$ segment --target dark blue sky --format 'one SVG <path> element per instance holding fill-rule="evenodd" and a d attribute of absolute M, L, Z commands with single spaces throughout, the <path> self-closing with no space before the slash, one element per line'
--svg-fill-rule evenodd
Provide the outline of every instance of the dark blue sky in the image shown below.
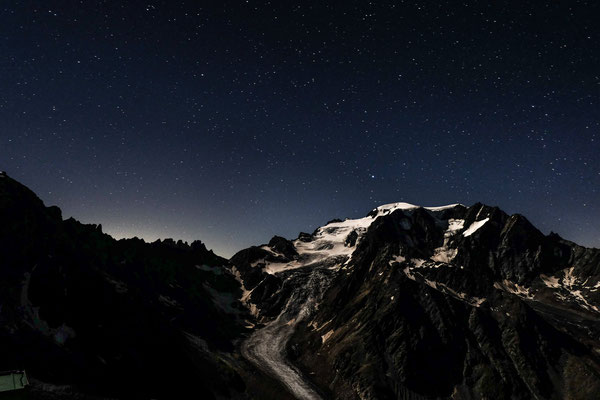
<path fill-rule="evenodd" d="M 551 230 L 584 245 L 600 247 L 600 37 L 598 1 L 443 2 L 243 2 L 147 1 L 7 1 L 0 4 L 0 168 L 33 189 L 48 204 L 60 205 L 64 214 L 85 222 L 102 223 L 106 232 L 122 237 L 201 239 L 225 257 L 246 246 L 266 242 L 274 233 L 294 238 L 300 230 L 309 231 L 335 217 L 360 217 L 379 204 L 401 201 L 424 205 L 483 202 L 525 215 L 545 233 Z"/>

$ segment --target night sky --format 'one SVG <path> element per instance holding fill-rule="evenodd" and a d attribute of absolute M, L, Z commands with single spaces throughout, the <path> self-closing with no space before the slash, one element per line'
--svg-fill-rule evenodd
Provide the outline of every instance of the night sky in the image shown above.
<path fill-rule="evenodd" d="M 360 217 L 379 204 L 402 201 L 423 205 L 482 202 L 525 215 L 546 234 L 552 230 L 583 245 L 600 247 L 600 10 L 598 1 L 396 2 L 341 1 L 337 2 L 239 1 L 8 1 L 0 3 L 0 168 L 35 191 L 47 205 L 60 205 L 64 217 L 72 216 L 86 223 L 99 223 L 114 237 L 200 239 L 224 257 L 247 246 L 266 242 L 274 233 L 294 239 L 299 231 L 310 231 L 334 217 Z"/>

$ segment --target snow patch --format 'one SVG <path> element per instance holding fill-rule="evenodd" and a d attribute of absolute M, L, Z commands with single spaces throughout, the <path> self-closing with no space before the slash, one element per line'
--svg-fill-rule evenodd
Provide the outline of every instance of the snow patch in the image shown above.
<path fill-rule="evenodd" d="M 583 308 L 593 311 L 600 312 L 600 309 L 596 306 L 590 304 L 582 293 L 580 289 L 585 288 L 581 282 L 580 284 L 578 277 L 574 273 L 574 267 L 569 268 L 564 271 L 564 276 L 562 279 L 562 289 L 568 292 Z M 576 285 L 581 286 L 577 289 Z"/>
<path fill-rule="evenodd" d="M 410 210 L 420 208 L 420 206 L 408 203 L 402 202 L 398 202 L 396 203 L 392 203 L 379 206 L 375 209 L 379 215 L 386 215 L 391 213 L 397 210 Z M 443 206 L 429 207 L 421 207 L 427 210 L 435 212 L 453 208 L 461 204 L 455 203 L 457 204 L 452 204 Z"/>
<path fill-rule="evenodd" d="M 236 280 L 240 283 L 242 292 L 242 297 L 241 295 L 240 301 L 250 312 L 252 316 L 258 317 L 260 310 L 256 305 L 257 304 L 250 303 L 250 297 L 254 288 L 251 290 L 247 290 L 245 286 L 242 278 L 240 273 L 234 265 L 231 269 L 231 271 Z"/>
<path fill-rule="evenodd" d="M 489 217 L 479 221 L 473 222 L 468 229 L 463 232 L 463 236 L 466 237 L 470 236 L 478 230 L 486 223 L 489 221 Z"/>
<path fill-rule="evenodd" d="M 561 286 L 559 282 L 559 278 L 551 276 L 547 276 L 541 273 L 540 277 L 546 286 L 552 288 L 557 289 L 555 288 L 560 288 Z"/>
<path fill-rule="evenodd" d="M 487 299 L 476 297 L 470 297 L 465 293 L 459 292 L 453 289 L 444 283 L 433 281 L 424 277 L 421 273 L 417 272 L 413 272 L 410 267 L 407 266 L 403 271 L 406 276 L 413 281 L 417 281 L 416 274 L 418 274 L 422 278 L 424 283 L 428 286 L 438 291 L 449 295 L 459 300 L 467 303 L 472 306 L 479 307 Z M 395 299 L 392 295 L 391 300 Z"/>
<path fill-rule="evenodd" d="M 482 303 L 486 301 L 486 299 L 484 298 L 474 297 L 471 299 L 474 303 L 472 304 L 477 307 L 480 307 Z"/>
<path fill-rule="evenodd" d="M 276 252 L 267 245 L 264 245 L 259 248 L 263 250 L 264 250 L 276 256 L 280 256 L 280 254 Z"/>
<path fill-rule="evenodd" d="M 426 260 L 422 259 L 413 259 L 411 260 L 414 265 L 414 268 L 421 268 L 426 262 Z"/>
<path fill-rule="evenodd" d="M 531 289 L 515 283 L 505 279 L 501 282 L 495 282 L 493 286 L 497 289 L 505 291 L 516 295 L 520 297 L 530 299 L 528 300 L 533 300 L 534 298 L 533 294 L 531 293 Z"/>
<path fill-rule="evenodd" d="M 600 312 L 598 307 L 589 303 L 583 290 L 595 291 L 600 285 L 598 282 L 595 286 L 586 286 L 587 280 L 583 283 L 574 273 L 574 267 L 563 269 L 561 276 L 550 276 L 541 274 L 540 278 L 546 287 L 552 290 L 555 298 L 562 302 L 575 301 L 581 307 L 589 311 Z M 510 292 L 529 299 L 534 299 L 534 294 L 531 293 L 531 289 L 525 288 L 506 280 L 502 284 L 497 282 L 494 287 Z"/>
<path fill-rule="evenodd" d="M 470 297 L 465 293 L 456 291 L 444 283 L 431 281 L 432 280 L 425 279 L 426 284 L 434 289 L 444 293 L 448 294 L 457 299 L 467 303 L 473 306 L 478 307 L 487 299 L 484 298 L 474 297 Z"/>
<path fill-rule="evenodd" d="M 445 247 L 441 247 L 434 250 L 434 255 L 430 258 L 434 261 L 441 262 L 447 264 L 449 264 L 456 256 L 458 252 L 458 250 Z"/>
<path fill-rule="evenodd" d="M 432 260 L 448 264 L 455 258 L 458 252 L 458 249 L 453 249 L 448 247 L 450 240 L 459 230 L 463 229 L 465 220 L 460 219 L 448 219 L 448 227 L 444 234 L 444 241 L 442 246 L 438 248 L 434 249 L 434 254 L 431 258 Z"/>
<path fill-rule="evenodd" d="M 575 267 L 571 267 L 571 268 L 567 270 L 564 272 L 564 276 L 562 280 L 563 285 L 571 287 L 577 283 L 577 277 L 573 274 L 574 268 Z"/>
<path fill-rule="evenodd" d="M 327 333 L 321 336 L 322 342 L 323 345 L 327 340 L 334 332 L 334 330 L 329 330 Z"/>
<path fill-rule="evenodd" d="M 572 290 L 570 292 L 583 307 L 589 310 L 593 310 L 600 313 L 600 309 L 596 306 L 590 304 L 587 300 L 582 294 L 580 290 Z"/>
<path fill-rule="evenodd" d="M 406 261 L 405 257 L 399 255 L 397 256 L 393 256 L 393 258 L 389 261 L 389 265 L 391 266 L 395 263 L 401 263 L 405 261 Z"/>
<path fill-rule="evenodd" d="M 332 320 L 332 318 L 321 325 L 319 326 L 314 320 L 309 323 L 308 325 L 313 328 L 313 329 L 318 331 L 322 329 L 329 324 Z"/>
<path fill-rule="evenodd" d="M 416 281 L 416 277 L 409 266 L 408 266 L 403 269 L 403 273 L 410 279 L 414 281 Z"/>
<path fill-rule="evenodd" d="M 461 219 L 449 219 L 448 222 L 448 228 L 445 235 L 449 235 L 451 236 L 456 233 L 456 231 L 463 229 L 465 220 Z"/>
<path fill-rule="evenodd" d="M 258 265 L 267 264 L 265 260 L 266 259 L 260 259 L 256 261 L 255 261 L 250 264 L 250 266 L 254 268 L 258 266 Z"/>

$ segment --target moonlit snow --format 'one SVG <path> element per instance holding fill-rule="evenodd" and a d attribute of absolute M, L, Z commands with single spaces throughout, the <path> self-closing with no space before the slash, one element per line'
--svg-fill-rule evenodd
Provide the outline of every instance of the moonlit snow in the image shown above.
<path fill-rule="evenodd" d="M 349 262 L 353 252 L 367 230 L 377 217 L 390 214 L 397 210 L 414 210 L 421 206 L 400 202 L 387 204 L 377 207 L 371 215 L 356 219 L 349 219 L 339 222 L 333 222 L 317 229 L 312 240 L 308 242 L 297 240 L 292 242 L 299 255 L 298 259 L 285 263 L 278 263 L 266 262 L 265 272 L 273 274 L 287 270 L 308 266 L 317 263 L 321 264 L 325 261 L 329 261 L 332 268 L 338 268 Z M 451 204 L 451 205 L 423 208 L 429 211 L 436 212 L 454 208 L 460 204 Z M 355 245 L 351 246 L 346 243 L 349 234 L 354 231 L 358 235 Z M 453 231 L 462 227 L 459 222 L 453 220 L 449 229 Z M 273 252 L 266 245 L 261 248 Z"/>

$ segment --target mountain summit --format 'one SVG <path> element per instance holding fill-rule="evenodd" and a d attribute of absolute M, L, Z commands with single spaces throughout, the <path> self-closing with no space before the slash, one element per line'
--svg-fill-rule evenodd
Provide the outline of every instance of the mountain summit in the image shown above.
<path fill-rule="evenodd" d="M 408 398 L 498 399 L 595 398 L 600 394 L 600 250 L 583 248 L 552 234 L 545 236 L 520 214 L 508 215 L 496 207 L 478 204 L 468 207 L 458 204 L 440 207 L 419 207 L 401 202 L 378 207 L 363 218 L 333 221 L 309 234 L 302 233 L 296 240 L 246 249 L 233 256 L 229 263 L 245 289 L 242 300 L 261 325 L 246 342 L 245 355 L 267 373 L 283 381 L 297 398 L 387 399 Z"/>

